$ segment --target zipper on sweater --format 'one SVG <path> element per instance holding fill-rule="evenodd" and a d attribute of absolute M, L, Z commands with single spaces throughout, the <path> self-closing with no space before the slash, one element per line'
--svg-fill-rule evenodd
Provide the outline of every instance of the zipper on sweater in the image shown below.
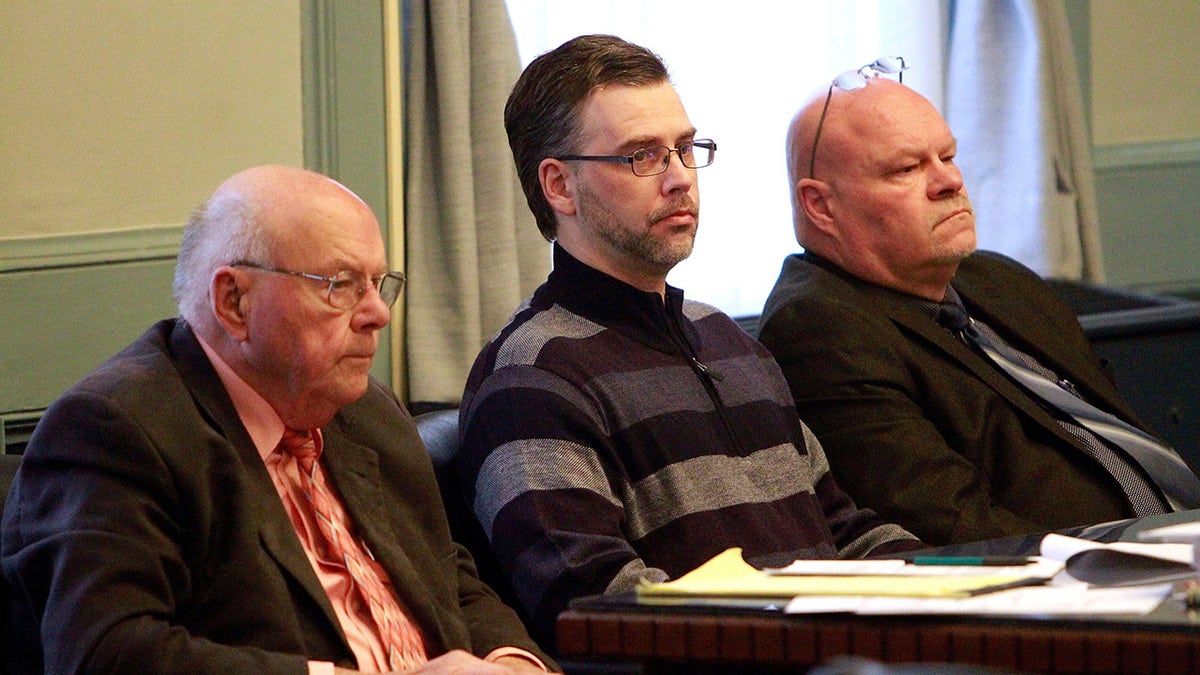
<path fill-rule="evenodd" d="M 700 362 L 695 356 L 691 356 L 690 359 L 694 369 L 711 379 L 711 380 L 720 381 L 724 379 L 723 375 Z"/>
<path fill-rule="evenodd" d="M 724 404 L 715 386 L 715 382 L 723 380 L 723 375 L 699 361 L 684 337 L 675 316 L 666 310 L 665 304 L 663 308 L 672 339 L 678 346 L 710 397 L 726 431 L 730 445 L 738 456 L 746 456 L 746 451 L 734 427 L 727 408 Z"/>
<path fill-rule="evenodd" d="M 685 355 L 690 359 L 692 368 L 707 391 L 725 428 L 732 448 L 738 456 L 746 456 L 747 453 L 733 424 L 728 410 L 715 386 L 715 382 L 723 379 L 722 375 L 700 362 L 684 344 Z"/>

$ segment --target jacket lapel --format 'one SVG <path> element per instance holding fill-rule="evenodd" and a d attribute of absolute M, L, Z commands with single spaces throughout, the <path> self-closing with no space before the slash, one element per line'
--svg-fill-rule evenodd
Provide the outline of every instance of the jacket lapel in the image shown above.
<path fill-rule="evenodd" d="M 260 540 L 264 548 L 286 574 L 300 586 L 322 610 L 332 630 L 344 640 L 344 634 L 328 597 L 319 581 L 286 513 L 270 476 L 217 373 L 189 327 L 181 320 L 172 334 L 172 348 L 177 357 L 176 363 L 196 403 L 220 434 L 236 449 L 244 469 L 252 476 L 246 483 L 249 499 L 255 512 L 246 515 L 248 522 L 258 522 Z"/>
<path fill-rule="evenodd" d="M 880 313 L 885 315 L 903 331 L 913 335 L 947 358 L 957 363 L 985 383 L 1011 404 L 1049 431 L 1075 447 L 1077 442 L 1040 405 L 999 370 L 944 328 L 912 306 L 895 300 L 892 292 L 869 285 L 862 285 L 861 289 Z M 992 326 L 993 316 L 976 315 Z M 967 297 L 955 282 L 955 287 L 966 302 Z M 968 307 L 975 315 L 975 307 Z"/>
<path fill-rule="evenodd" d="M 323 429 L 326 456 L 331 460 L 323 463 L 357 533 L 389 576 L 393 591 L 422 633 L 428 649 L 435 652 L 443 649 L 445 643 L 441 612 L 433 601 L 434 593 L 431 589 L 436 583 L 427 578 L 437 570 L 420 571 L 404 549 L 404 542 L 423 542 L 424 535 L 408 526 L 416 518 L 399 516 L 406 507 L 386 495 L 383 489 L 377 452 L 351 440 L 332 429 Z"/>
<path fill-rule="evenodd" d="M 971 314 L 987 323 L 1014 346 L 1045 364 L 1053 364 L 1056 374 L 1073 382 L 1090 402 L 1102 409 L 1112 411 L 1125 420 L 1139 426 L 1143 426 L 1117 393 L 1103 369 L 1091 357 L 1091 347 L 1084 336 L 1072 341 L 1069 336 L 1081 335 L 1079 327 L 1073 323 L 1064 325 L 1063 320 L 1075 322 L 1074 314 L 1068 309 L 1057 315 L 1032 314 L 1020 297 L 996 287 L 996 281 L 985 275 L 960 275 L 954 283 Z"/>

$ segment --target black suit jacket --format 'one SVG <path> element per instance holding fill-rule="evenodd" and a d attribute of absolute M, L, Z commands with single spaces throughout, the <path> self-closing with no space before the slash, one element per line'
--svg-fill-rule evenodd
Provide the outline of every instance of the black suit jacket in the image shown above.
<path fill-rule="evenodd" d="M 936 545 L 1063 528 L 1130 517 L 1134 514 L 1118 483 L 1042 408 L 994 367 L 898 294 L 857 279 L 826 263 L 795 255 L 788 257 L 763 312 L 760 337 L 783 367 L 801 415 L 821 440 L 839 484 L 860 504 L 907 528 L 926 542 Z M 990 325 L 1005 339 L 1073 383 L 1094 404 L 1144 429 L 1120 396 L 1099 358 L 1094 354 L 1073 312 L 1034 272 L 996 253 L 976 253 L 963 261 L 952 283 L 972 316 Z"/>
<path fill-rule="evenodd" d="M 306 659 L 328 660 L 351 668 L 356 664 L 327 597 L 309 563 L 266 470 L 213 367 L 186 323 L 170 319 L 159 324 L 63 395 L 45 414 L 31 439 L 4 510 L 0 558 L 11 593 L 6 610 L 5 655 L 13 672 L 73 672 L 80 670 L 151 673 L 306 673 Z M 543 656 L 514 615 L 479 581 L 469 555 L 451 540 L 431 465 L 409 416 L 388 388 L 373 380 L 368 392 L 324 427 L 324 464 L 357 529 L 388 574 L 399 597 L 422 631 L 431 657 L 458 647 L 482 656 L 499 646 L 516 645 Z"/>

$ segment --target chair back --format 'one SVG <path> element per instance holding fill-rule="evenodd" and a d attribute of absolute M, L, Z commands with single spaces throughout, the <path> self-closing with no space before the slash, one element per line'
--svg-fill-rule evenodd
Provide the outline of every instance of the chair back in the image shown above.
<path fill-rule="evenodd" d="M 21 455 L 13 454 L 0 454 L 0 515 L 2 515 L 5 502 L 12 482 L 21 461 Z M 8 593 L 7 584 L 4 577 L 0 574 L 0 635 L 6 634 L 5 617 L 8 611 Z M 0 654 L 0 675 L 4 675 L 6 671 L 5 659 Z"/>
<path fill-rule="evenodd" d="M 3 505 L 6 499 L 11 484 L 21 460 L 21 455 L 15 454 L 0 454 L 0 514 L 2 514 Z"/>
<path fill-rule="evenodd" d="M 414 417 L 416 426 L 432 462 L 447 515 L 452 538 L 467 549 L 473 558 L 480 578 L 497 593 L 503 602 L 517 611 L 527 627 L 532 625 L 491 547 L 489 540 L 475 516 L 472 505 L 467 502 L 464 491 L 460 487 L 454 460 L 460 448 L 458 432 L 458 408 L 424 413 Z"/>

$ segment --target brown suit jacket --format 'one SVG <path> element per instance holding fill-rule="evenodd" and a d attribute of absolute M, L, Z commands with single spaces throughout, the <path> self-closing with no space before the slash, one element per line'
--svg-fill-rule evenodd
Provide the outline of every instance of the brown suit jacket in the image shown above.
<path fill-rule="evenodd" d="M 164 320 L 61 397 L 45 414 L 30 442 L 4 511 L 0 558 L 11 593 L 6 609 L 5 656 L 12 672 L 69 672 L 80 671 L 163 673 L 306 673 L 306 659 L 327 660 L 353 668 L 354 658 L 327 597 L 309 563 L 268 474 L 217 375 L 185 322 Z M 451 541 L 431 464 L 407 412 L 383 384 L 373 381 L 366 396 L 344 408 L 326 428 L 324 462 L 354 524 L 388 574 L 399 597 L 422 631 L 431 657 L 458 647 L 483 656 L 498 646 L 515 645 L 543 656 L 515 616 L 477 577 L 470 555 Z"/>
<path fill-rule="evenodd" d="M 839 484 L 863 507 L 872 508 L 931 544 L 938 545 L 1097 523 L 1134 515 L 1119 485 L 1055 420 L 1006 377 L 928 316 L 892 292 L 854 278 L 826 262 L 795 254 L 787 258 L 763 312 L 760 337 L 784 370 L 801 416 L 821 440 Z M 995 253 L 976 253 L 964 260 L 952 282 L 971 314 L 994 328 L 1002 337 L 1075 384 L 1089 401 L 1144 429 L 1118 393 L 1102 363 L 1091 349 L 1073 312 L 1036 274 L 1012 260 Z"/>

